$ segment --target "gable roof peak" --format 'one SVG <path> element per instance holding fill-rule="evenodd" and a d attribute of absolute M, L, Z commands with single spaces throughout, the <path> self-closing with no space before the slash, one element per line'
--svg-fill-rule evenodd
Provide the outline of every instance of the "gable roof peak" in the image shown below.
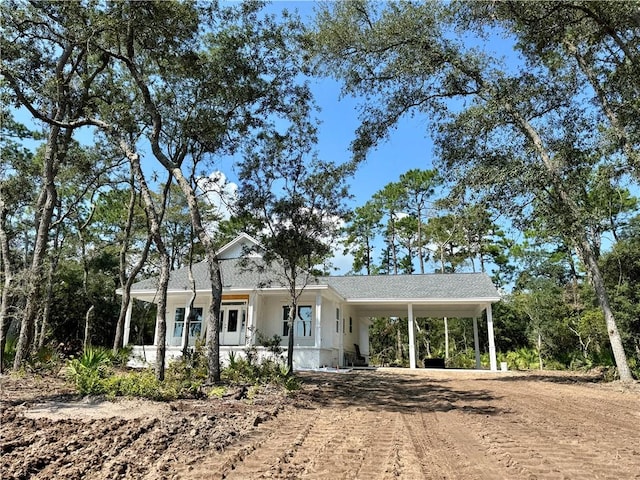
<path fill-rule="evenodd" d="M 258 240 L 243 231 L 235 238 L 220 248 L 216 253 L 217 257 L 220 259 L 239 258 L 246 255 L 246 249 L 257 247 L 260 249 L 264 248 Z M 256 256 L 262 256 L 258 254 L 252 254 Z"/>

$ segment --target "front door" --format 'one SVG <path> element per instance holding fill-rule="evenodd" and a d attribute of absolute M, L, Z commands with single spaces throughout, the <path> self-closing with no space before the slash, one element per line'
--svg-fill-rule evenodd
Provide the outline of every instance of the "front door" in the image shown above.
<path fill-rule="evenodd" d="M 243 305 L 221 305 L 219 328 L 220 330 L 220 345 L 241 345 L 241 337 L 245 326 L 244 311 Z"/>

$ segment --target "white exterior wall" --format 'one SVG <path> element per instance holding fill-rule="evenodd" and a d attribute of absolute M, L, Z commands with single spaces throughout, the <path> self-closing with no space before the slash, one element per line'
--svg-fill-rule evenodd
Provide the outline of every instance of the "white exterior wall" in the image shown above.
<path fill-rule="evenodd" d="M 358 343 L 364 356 L 368 354 L 368 326 L 363 326 L 360 318 L 356 317 L 353 309 L 338 301 L 335 296 L 325 290 L 310 290 L 304 292 L 297 305 L 311 306 L 312 310 L 311 337 L 294 337 L 294 368 L 315 368 L 325 366 L 345 366 L 345 351 L 350 355 L 355 353 L 354 343 Z M 241 344 L 237 346 L 229 345 L 220 345 L 220 359 L 223 364 L 227 361 L 229 352 L 233 351 L 237 354 L 244 354 L 244 348 L 249 342 L 257 343 L 256 331 L 269 338 L 276 334 L 282 338 L 281 345 L 286 348 L 288 344 L 288 338 L 282 336 L 283 328 L 283 307 L 289 304 L 289 298 L 286 293 L 276 294 L 254 292 L 249 295 L 249 300 L 246 307 L 247 317 L 246 328 L 252 327 L 240 336 Z M 173 337 L 175 312 L 177 308 L 187 308 L 190 291 L 178 294 L 171 294 L 168 299 L 167 320 L 167 361 L 180 356 L 182 338 Z M 155 363 L 156 346 L 134 346 L 134 355 L 139 359 L 130 363 L 137 366 Z M 202 336 L 206 335 L 206 317 L 208 313 L 210 296 L 199 294 L 194 305 L 203 309 Z M 339 331 L 336 333 L 336 308 L 341 313 L 338 322 Z M 259 355 L 268 357 L 268 352 L 262 352 L 262 348 L 258 346 Z M 320 305 L 320 326 L 317 321 L 318 301 Z M 349 331 L 349 318 L 351 318 L 351 331 Z"/>

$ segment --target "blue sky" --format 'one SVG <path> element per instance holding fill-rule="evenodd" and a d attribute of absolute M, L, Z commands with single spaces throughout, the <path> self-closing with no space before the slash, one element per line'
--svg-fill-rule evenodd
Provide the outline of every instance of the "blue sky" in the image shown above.
<path fill-rule="evenodd" d="M 350 183 L 351 194 L 355 197 L 350 202 L 351 206 L 362 205 L 374 194 L 390 182 L 397 181 L 400 175 L 413 168 L 427 169 L 432 168 L 433 144 L 428 136 L 426 119 L 417 117 L 413 119 L 403 119 L 393 132 L 390 139 L 371 152 Z M 355 131 L 360 123 L 357 110 L 358 100 L 350 97 L 340 98 L 340 84 L 331 79 L 312 79 L 310 82 L 316 102 L 320 109 L 317 116 L 321 123 L 319 129 L 319 139 L 317 151 L 320 158 L 341 163 L 351 158 L 349 147 L 355 136 Z M 314 9 L 318 3 L 314 1 L 295 1 L 281 0 L 273 2 L 267 6 L 267 11 L 276 13 L 284 9 L 298 12 L 304 20 L 311 20 L 314 15 Z M 234 171 L 222 168 L 230 181 L 236 181 Z"/>

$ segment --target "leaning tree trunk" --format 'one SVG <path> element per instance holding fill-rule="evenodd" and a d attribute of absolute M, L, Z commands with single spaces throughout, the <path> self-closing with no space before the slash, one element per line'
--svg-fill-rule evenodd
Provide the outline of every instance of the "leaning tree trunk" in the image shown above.
<path fill-rule="evenodd" d="M 128 57 L 125 63 L 142 95 L 144 106 L 152 121 L 152 128 L 149 137 L 152 152 L 156 158 L 176 180 L 186 198 L 194 231 L 205 251 L 208 264 L 212 299 L 207 320 L 207 349 L 209 370 L 207 380 L 208 384 L 220 382 L 219 335 L 218 324 L 219 320 L 222 295 L 222 283 L 219 262 L 217 256 L 215 243 L 204 227 L 196 194 L 194 189 L 181 170 L 180 166 L 188 152 L 185 144 L 176 149 L 176 156 L 180 157 L 176 163 L 164 153 L 160 147 L 163 119 L 158 107 L 154 102 L 149 86 L 145 81 L 132 58 L 134 54 L 132 42 L 127 52 Z"/>
<path fill-rule="evenodd" d="M 59 259 L 59 254 L 57 251 L 50 259 L 50 263 L 48 273 L 42 318 L 40 324 L 39 331 L 36 331 L 37 342 L 37 347 L 41 349 L 44 345 L 49 321 L 51 314 L 51 308 L 53 297 L 53 282 L 55 273 L 57 270 Z M 58 242 L 54 242 L 54 248 L 57 248 L 56 243 Z"/>
<path fill-rule="evenodd" d="M 201 244 L 205 249 L 211 287 L 211 302 L 207 318 L 206 339 L 209 371 L 207 381 L 209 383 L 220 383 L 221 374 L 219 352 L 219 330 L 218 326 L 220 314 L 222 295 L 222 283 L 219 262 L 214 242 L 204 227 L 197 198 L 194 189 L 179 167 L 172 167 L 172 162 L 164 156 L 155 142 L 153 149 L 156 156 L 176 179 L 187 200 L 193 229 Z"/>
<path fill-rule="evenodd" d="M 147 259 L 152 240 L 152 236 L 148 235 L 143 249 L 131 271 L 127 278 L 126 271 L 127 264 L 126 259 L 129 247 L 133 222 L 135 215 L 135 208 L 137 195 L 136 193 L 133 169 L 130 178 L 131 194 L 128 209 L 126 224 L 124 230 L 124 235 L 121 241 L 121 246 L 119 254 L 119 276 L 122 293 L 121 303 L 115 333 L 113 347 L 113 353 L 116 354 L 119 349 L 123 347 L 123 343 L 124 325 L 129 305 L 131 301 L 131 288 L 135 280 L 137 275 L 142 269 Z"/>
<path fill-rule="evenodd" d="M 603 279 L 594 253 L 583 229 L 578 228 L 574 229 L 571 239 L 575 246 L 578 253 L 588 272 L 600 306 L 604 315 L 609 338 L 621 381 L 630 382 L 634 380 L 628 364 L 613 312 L 611 308 Z M 580 217 L 578 207 L 565 188 L 555 163 L 547 151 L 541 138 L 535 128 L 506 101 L 505 108 L 532 143 L 538 153 L 558 195 L 559 202 L 566 210 L 569 216 L 569 220 L 574 224 L 580 224 Z"/>
<path fill-rule="evenodd" d="M 160 224 L 161 220 L 156 208 L 149 188 L 141 168 L 139 154 L 131 149 L 128 143 L 120 138 L 120 146 L 127 156 L 140 186 L 145 210 L 149 222 L 150 234 L 154 240 L 160 256 L 160 266 L 159 283 L 157 293 L 158 298 L 156 320 L 156 337 L 157 341 L 156 360 L 156 377 L 160 380 L 164 380 L 166 349 L 166 323 L 167 293 L 170 271 L 170 261 L 161 233 Z M 168 185 L 171 181 L 171 176 L 167 181 Z"/>
<path fill-rule="evenodd" d="M 28 273 L 25 311 L 22 320 L 13 366 L 13 370 L 19 370 L 30 351 L 35 333 L 35 319 L 40 306 L 41 294 L 41 289 L 43 282 L 43 266 L 46 255 L 49 238 L 49 232 L 54 211 L 57 201 L 57 189 L 55 183 L 57 158 L 59 154 L 58 147 L 59 137 L 61 133 L 60 127 L 52 126 L 49 134 L 45 151 L 43 166 L 43 175 L 44 185 L 38 199 L 36 210 L 37 220 L 37 232 L 31 266 Z M 66 131 L 65 140 L 70 139 L 70 131 Z"/>
<path fill-rule="evenodd" d="M 605 288 L 605 284 L 595 257 L 592 252 L 591 247 L 587 239 L 582 239 L 577 248 L 580 256 L 587 267 L 592 285 L 596 293 L 597 298 L 604 315 L 607 330 L 612 350 L 621 381 L 629 382 L 633 381 L 633 377 L 631 373 L 612 309 L 610 305 L 609 298 Z"/>
<path fill-rule="evenodd" d="M 188 314 L 185 316 L 182 343 L 182 355 L 185 359 L 187 357 L 189 346 L 189 331 L 191 327 L 191 319 L 194 312 L 194 306 L 197 294 L 196 293 L 196 284 L 193 275 L 193 228 L 191 230 L 188 272 L 188 278 L 191 289 L 191 296 L 188 305 Z"/>

